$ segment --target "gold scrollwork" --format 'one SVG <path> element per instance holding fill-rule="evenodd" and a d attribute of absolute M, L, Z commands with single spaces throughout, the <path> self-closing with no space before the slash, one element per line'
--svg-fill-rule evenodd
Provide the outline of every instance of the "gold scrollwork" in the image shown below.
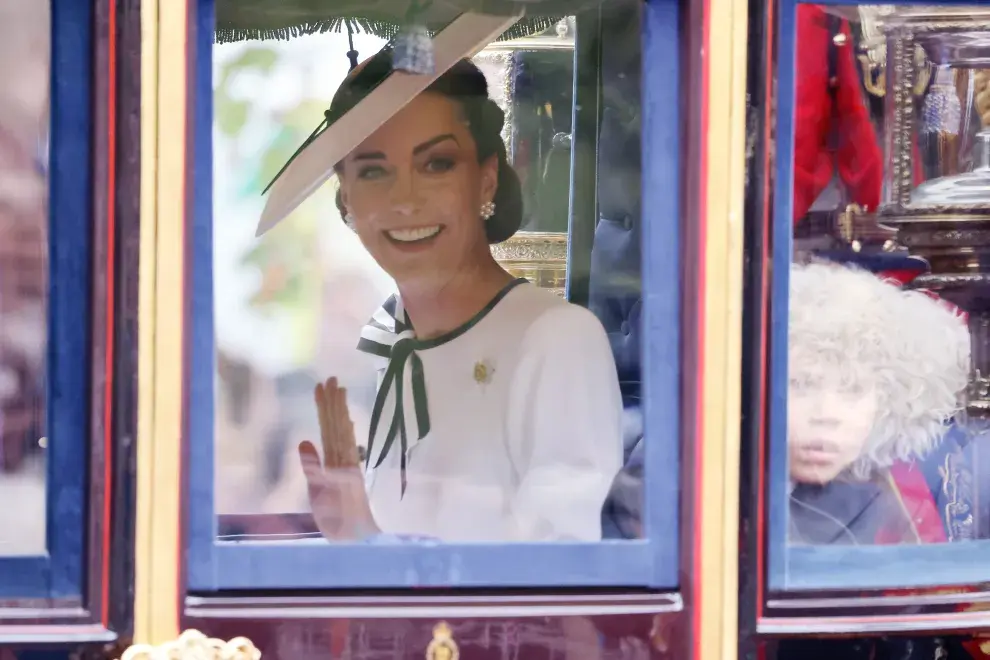
<path fill-rule="evenodd" d="M 860 54 L 858 58 L 862 69 L 865 88 L 872 95 L 881 98 L 885 96 L 886 90 L 886 73 L 882 65 L 872 62 L 869 56 L 865 54 Z"/>
<path fill-rule="evenodd" d="M 519 232 L 505 242 L 491 246 L 491 252 L 498 263 L 515 277 L 525 277 L 537 286 L 548 289 L 563 297 L 566 283 L 568 239 L 567 233 L 547 232 Z"/>
<path fill-rule="evenodd" d="M 458 646 L 454 640 L 451 628 L 444 622 L 440 622 L 433 628 L 433 639 L 426 649 L 425 656 L 425 660 L 459 660 L 460 656 Z"/>
<path fill-rule="evenodd" d="M 882 99 L 886 93 L 886 62 L 877 62 L 869 53 L 857 56 L 862 71 L 864 86 L 871 95 Z M 931 65 L 920 46 L 915 48 L 915 72 L 916 80 L 913 89 L 914 95 L 919 97 L 923 95 L 931 78 Z"/>
<path fill-rule="evenodd" d="M 208 637 L 199 631 L 190 629 L 182 633 L 178 639 L 160 645 L 140 644 L 132 645 L 121 654 L 119 660 L 260 660 L 262 654 L 247 637 L 237 637 L 228 641 Z"/>

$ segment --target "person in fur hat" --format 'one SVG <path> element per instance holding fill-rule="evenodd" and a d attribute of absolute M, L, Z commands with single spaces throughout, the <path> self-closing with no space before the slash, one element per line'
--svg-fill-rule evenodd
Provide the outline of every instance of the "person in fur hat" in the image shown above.
<path fill-rule="evenodd" d="M 792 266 L 789 331 L 788 446 L 789 458 L 789 541 L 794 544 L 920 543 L 923 539 L 915 525 L 911 502 L 905 500 L 890 473 L 894 466 L 922 459 L 940 443 L 953 416 L 959 411 L 969 372 L 970 339 L 964 318 L 950 306 L 921 292 L 907 290 L 854 266 L 818 261 Z"/>

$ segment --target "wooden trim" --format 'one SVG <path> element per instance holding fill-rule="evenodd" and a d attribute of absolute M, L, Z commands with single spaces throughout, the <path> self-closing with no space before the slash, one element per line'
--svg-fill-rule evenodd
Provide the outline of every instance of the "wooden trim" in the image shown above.
<path fill-rule="evenodd" d="M 765 486 L 764 464 L 766 460 L 764 439 L 768 413 L 766 402 L 769 341 L 769 275 L 771 255 L 771 197 L 772 177 L 769 148 L 772 124 L 770 95 L 775 67 L 774 13 L 776 4 L 769 0 L 749 0 L 748 35 L 750 41 L 747 59 L 748 141 L 744 249 L 747 258 L 744 274 L 744 315 L 743 338 L 744 346 L 743 387 L 744 395 L 741 419 L 740 523 L 745 532 L 740 544 L 739 635 L 741 656 L 755 656 L 760 650 L 756 631 L 758 618 L 763 615 L 764 543 L 762 532 L 764 525 L 762 494 Z"/>
<path fill-rule="evenodd" d="M 731 660 L 738 655 L 738 554 L 732 549 L 738 546 L 740 444 L 743 239 L 744 202 L 747 15 L 747 0 L 709 0 L 707 23 L 708 70 L 705 79 L 706 88 L 705 202 L 706 208 L 703 353 L 703 423 L 700 496 L 706 505 L 700 508 L 698 522 L 701 538 L 696 569 L 701 577 L 698 605 L 699 658 L 706 660 Z"/>
<path fill-rule="evenodd" d="M 182 432 L 184 273 L 186 127 L 187 3 L 177 0 L 145 0 L 142 12 L 141 225 L 139 316 L 138 477 L 136 536 L 135 642 L 161 643 L 178 637 L 180 597 L 181 446 Z"/>
<path fill-rule="evenodd" d="M 686 614 L 669 636 L 675 646 L 672 655 L 698 660 L 701 653 L 702 617 L 700 605 L 703 577 L 700 571 L 700 551 L 706 541 L 702 536 L 702 515 L 705 508 L 702 498 L 703 436 L 705 424 L 703 381 L 704 357 L 704 301 L 706 233 L 705 135 L 707 118 L 707 89 L 702 83 L 707 65 L 708 33 L 706 23 L 709 12 L 708 1 L 679 3 L 680 11 L 681 59 L 679 93 L 683 111 L 679 122 L 684 136 L 681 146 L 681 259 L 682 300 L 681 361 L 683 388 L 680 437 L 681 457 L 681 486 L 679 535 L 681 580 L 680 587 Z"/>
<path fill-rule="evenodd" d="M 114 452 L 110 409 L 113 395 L 114 271 L 115 124 L 116 84 L 114 69 L 116 62 L 116 12 L 113 1 L 94 3 L 92 101 L 93 140 L 92 179 L 93 190 L 92 255 L 93 278 L 91 324 L 92 363 L 90 377 L 92 382 L 89 444 L 91 460 L 90 469 L 90 497 L 88 521 L 88 583 L 85 588 L 85 601 L 91 616 L 105 627 L 109 625 L 110 514 L 113 492 L 112 464 Z"/>
<path fill-rule="evenodd" d="M 110 3 L 117 11 L 115 31 L 117 36 L 115 78 L 116 135 L 114 200 L 115 240 L 114 353 L 112 365 L 112 384 L 108 423 L 112 429 L 113 455 L 112 469 L 113 481 L 112 513 L 106 525 L 110 543 L 108 620 L 110 628 L 127 640 L 133 632 L 134 544 L 135 532 L 135 476 L 138 370 L 138 306 L 140 211 L 141 16 L 141 0 L 118 0 Z"/>

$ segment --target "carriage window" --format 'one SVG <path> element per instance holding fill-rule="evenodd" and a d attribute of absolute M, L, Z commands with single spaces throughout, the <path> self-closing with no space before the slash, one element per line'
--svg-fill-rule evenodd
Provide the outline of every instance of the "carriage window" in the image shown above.
<path fill-rule="evenodd" d="M 970 544 L 990 538 L 990 447 L 987 436 L 990 413 L 990 270 L 987 266 L 990 193 L 990 44 L 980 23 L 990 16 L 982 7 L 834 6 L 799 4 L 784 11 L 794 33 L 793 69 L 781 67 L 778 107 L 781 145 L 777 194 L 788 201 L 777 206 L 777 263 L 791 263 L 774 274 L 780 283 L 789 278 L 788 310 L 781 304 L 774 322 L 776 389 L 786 393 L 786 406 L 776 406 L 773 414 L 771 524 L 772 586 L 794 588 L 835 585 L 835 560 L 848 567 L 842 585 L 885 587 L 962 583 L 989 577 L 970 560 Z"/>
<path fill-rule="evenodd" d="M 349 70 L 347 35 L 316 35 L 286 43 L 236 42 L 216 47 L 215 238 L 214 260 L 217 331 L 217 505 L 223 536 L 333 532 L 319 524 L 339 505 L 334 483 L 315 496 L 322 474 L 307 476 L 304 464 L 314 449 L 329 473 L 339 451 L 367 482 L 374 527 L 383 531 L 468 541 L 596 540 L 601 537 L 601 510 L 624 456 L 623 409 L 614 358 L 602 319 L 565 303 L 575 20 L 564 18 L 531 38 L 491 44 L 451 86 L 486 85 L 493 105 L 455 109 L 443 98 L 423 98 L 366 142 L 374 158 L 355 158 L 278 226 L 255 238 L 255 227 L 267 201 L 260 192 L 320 121 Z M 353 41 L 362 58 L 383 49 L 384 39 L 361 33 Z M 353 423 L 352 447 L 332 447 L 338 423 Z M 575 405 L 589 413 L 568 430 L 562 415 Z M 476 132 L 459 126 L 463 111 L 481 123 Z M 621 520 L 625 535 L 638 538 L 638 520 Z M 403 362 L 397 356 L 405 338 L 415 342 Z M 418 142 L 406 145 L 399 136 L 415 129 Z M 484 168 L 468 161 L 481 148 Z M 274 514 L 247 520 L 226 515 Z M 400 144 L 414 157 L 401 163 Z M 480 237 L 489 257 L 471 245 Z M 642 506 L 634 498 L 624 504 L 637 512 Z M 415 287 L 427 287 L 421 303 Z M 608 217 L 623 232 L 621 218 Z"/>
<path fill-rule="evenodd" d="M 46 546 L 45 387 L 48 286 L 48 179 L 49 53 L 50 49 L 49 2 L 14 3 L 0 11 L 0 80 L 0 276 L 0 502 L 18 502 L 17 506 L 0 506 L 0 556 L 32 556 L 44 553 Z"/>
<path fill-rule="evenodd" d="M 193 473 L 211 475 L 213 512 L 193 511 L 193 538 L 209 537 L 211 562 L 191 562 L 192 586 L 307 586 L 314 565 L 324 586 L 400 586 L 409 584 L 526 585 L 548 580 L 547 566 L 578 584 L 675 583 L 672 544 L 677 507 L 647 506 L 645 475 L 659 465 L 665 488 L 676 481 L 677 370 L 647 375 L 640 349 L 643 284 L 640 273 L 641 225 L 640 3 L 617 0 L 600 16 L 510 17 L 397 14 L 395 27 L 351 18 L 335 22 L 336 31 L 265 40 L 283 16 L 238 15 L 234 1 L 218 0 L 211 61 L 212 89 L 196 91 L 213 102 L 211 215 L 196 217 L 197 239 L 213 243 L 210 256 L 193 267 L 213 284 L 192 292 L 213 314 L 194 317 L 195 346 L 212 348 L 191 356 L 199 382 L 216 382 L 213 410 L 191 398 L 192 428 L 213 430 L 213 453 L 197 452 L 211 440 L 193 438 Z M 655 325 L 669 330 L 650 355 L 667 366 L 677 349 L 677 312 Z M 651 417 L 640 396 L 643 380 L 655 377 L 659 402 Z M 562 543 L 579 548 L 553 567 Z M 668 246 L 677 244 L 673 231 L 657 229 Z M 644 417 L 674 426 L 650 431 Z M 279 564 L 269 576 L 257 567 Z"/>

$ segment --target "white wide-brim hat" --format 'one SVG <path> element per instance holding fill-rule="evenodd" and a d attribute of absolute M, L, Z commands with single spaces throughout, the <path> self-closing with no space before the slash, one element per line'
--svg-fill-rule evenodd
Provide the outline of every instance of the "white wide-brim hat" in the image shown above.
<path fill-rule="evenodd" d="M 429 74 L 392 71 L 360 101 L 330 124 L 293 157 L 270 187 L 264 209 L 256 231 L 256 237 L 264 234 L 279 223 L 333 176 L 335 166 L 379 128 L 462 59 L 474 56 L 518 21 L 522 15 L 500 16 L 469 12 L 461 15 L 435 35 L 433 39 L 435 70 Z"/>

